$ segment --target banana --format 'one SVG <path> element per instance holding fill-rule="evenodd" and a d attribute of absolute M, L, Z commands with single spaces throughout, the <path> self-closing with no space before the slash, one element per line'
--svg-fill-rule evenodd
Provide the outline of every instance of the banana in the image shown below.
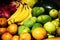
<path fill-rule="evenodd" d="M 28 11 L 29 13 L 28 7 L 27 9 L 27 5 L 25 5 L 23 10 L 22 10 L 21 14 L 20 14 L 15 18 L 15 22 L 20 22 L 24 20 L 29 14 Z"/>
<path fill-rule="evenodd" d="M 8 20 L 8 24 L 17 23 L 22 23 L 20 22 L 24 23 L 21 21 L 25 21 L 25 19 L 27 19 L 31 17 L 32 17 L 31 11 L 32 9 L 27 5 L 20 4 L 20 5 L 17 10 Z"/>
<path fill-rule="evenodd" d="M 20 14 L 23 8 L 23 4 L 22 6 L 21 2 L 15 13 L 13 13 L 11 17 L 7 20 L 8 22 L 8 24 L 14 23 L 14 18 L 16 18 L 18 14 Z"/>
<path fill-rule="evenodd" d="M 26 20 L 32 17 L 32 16 L 31 12 L 28 17 L 21 22 L 17 23 L 18 25 L 22 25 Z"/>
<path fill-rule="evenodd" d="M 32 12 L 31 14 L 32 9 L 28 6 L 29 10 L 29 16 L 21 22 L 16 23 L 19 25 L 22 25 L 26 20 L 32 17 Z"/>

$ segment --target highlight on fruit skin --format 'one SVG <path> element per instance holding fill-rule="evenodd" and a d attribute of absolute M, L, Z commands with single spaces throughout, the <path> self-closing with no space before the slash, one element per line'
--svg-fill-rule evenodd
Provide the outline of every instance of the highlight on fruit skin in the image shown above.
<path fill-rule="evenodd" d="M 10 24 L 7 29 L 8 32 L 12 34 L 16 34 L 18 29 L 18 28 L 17 24 Z"/>
<path fill-rule="evenodd" d="M 41 28 L 37 27 L 39 28 L 35 28 L 32 32 L 32 34 L 33 38 L 37 39 L 41 40 L 39 39 L 44 39 L 46 37 L 47 33 L 45 29 L 40 27 Z"/>

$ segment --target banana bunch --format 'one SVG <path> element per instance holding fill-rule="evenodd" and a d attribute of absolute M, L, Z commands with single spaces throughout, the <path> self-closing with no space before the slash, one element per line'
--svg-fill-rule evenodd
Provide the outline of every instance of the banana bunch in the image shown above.
<path fill-rule="evenodd" d="M 15 13 L 14 12 L 11 16 L 7 21 L 8 21 L 8 24 L 17 23 L 19 23 L 25 20 L 31 13 L 31 9 L 32 10 L 28 5 L 24 5 L 20 3 L 20 4 Z M 33 15 L 31 15 L 31 16 L 32 16 Z"/>
<path fill-rule="evenodd" d="M 28 17 L 21 22 L 16 23 L 19 25 L 22 25 L 26 20 L 32 17 L 32 16 L 31 12 L 30 12 Z"/>

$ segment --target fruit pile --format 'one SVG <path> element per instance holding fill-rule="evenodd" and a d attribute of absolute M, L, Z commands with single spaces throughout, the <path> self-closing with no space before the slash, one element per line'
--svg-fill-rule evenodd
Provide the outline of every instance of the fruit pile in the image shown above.
<path fill-rule="evenodd" d="M 2 5 L 0 7 L 1 11 L 0 9 L 0 40 L 60 40 L 60 26 L 59 28 L 60 24 L 60 21 L 59 20 L 60 16 L 59 15 L 60 13 L 59 8 L 54 7 L 56 6 L 52 7 L 52 4 L 50 3 L 47 4 L 47 0 L 46 2 L 44 1 L 41 1 L 41 2 L 37 0 L 32 0 L 34 1 L 30 0 L 29 1 L 27 0 L 18 0 L 16 1 L 12 0 L 7 4 L 4 3 L 6 2 L 1 3 Z M 37 2 L 40 2 L 41 4 L 38 6 L 37 7 Z M 50 4 L 50 5 L 48 8 L 48 4 Z M 44 2 L 44 5 L 43 3 Z"/>

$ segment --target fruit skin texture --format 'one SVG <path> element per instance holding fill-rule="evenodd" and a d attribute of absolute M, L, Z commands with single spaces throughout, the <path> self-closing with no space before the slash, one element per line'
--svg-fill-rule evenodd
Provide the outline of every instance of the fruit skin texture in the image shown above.
<path fill-rule="evenodd" d="M 30 31 L 29 27 L 23 26 L 19 26 L 18 29 L 18 33 L 19 35 L 23 33 L 28 32 L 30 33 Z"/>
<path fill-rule="evenodd" d="M 15 24 L 10 24 L 7 29 L 8 32 L 12 34 L 16 34 L 17 32 L 18 26 Z"/>
<path fill-rule="evenodd" d="M 19 13 L 20 14 L 23 7 L 23 5 L 21 3 L 20 5 L 17 9 L 15 13 L 14 12 L 8 20 L 8 24 L 10 24 L 14 23 L 14 19 L 19 15 L 20 17 Z"/>
<path fill-rule="evenodd" d="M 51 9 L 53 10 L 50 10 L 49 14 L 52 18 L 56 18 L 58 15 L 58 11 L 55 9 Z"/>
<path fill-rule="evenodd" d="M 32 17 L 32 13 L 30 12 L 28 17 L 23 20 L 22 22 L 19 22 L 16 24 L 21 25 L 28 19 Z"/>
<path fill-rule="evenodd" d="M 3 39 L 1 40 L 11 40 L 12 36 L 11 34 L 7 32 L 8 33 L 4 33 L 1 38 Z"/>
<path fill-rule="evenodd" d="M 25 20 L 25 17 L 26 19 L 29 15 L 30 12 L 31 14 L 31 8 L 27 5 L 22 6 L 24 5 L 20 3 L 20 5 L 17 9 L 17 10 L 8 20 L 8 24 L 16 23 L 21 22 L 24 20 Z"/>
<path fill-rule="evenodd" d="M 42 24 L 38 23 L 35 23 L 32 28 L 31 31 L 31 32 L 36 28 L 42 27 Z"/>
<path fill-rule="evenodd" d="M 34 7 L 32 10 L 33 16 L 38 16 L 44 13 L 45 9 L 42 7 Z"/>
<path fill-rule="evenodd" d="M 39 17 L 38 15 L 37 22 L 44 24 L 49 21 L 51 21 L 51 17 L 48 15 L 40 15 Z"/>
<path fill-rule="evenodd" d="M 14 35 L 11 40 L 19 40 L 19 36 L 15 35 Z"/>
<path fill-rule="evenodd" d="M 41 40 L 39 39 L 41 39 L 45 38 L 47 34 L 45 30 L 46 29 L 41 28 L 37 28 L 33 30 L 32 33 L 33 38 Z"/>
<path fill-rule="evenodd" d="M 59 26 L 59 20 L 53 20 L 52 22 L 56 27 L 57 29 Z"/>
<path fill-rule="evenodd" d="M 32 27 L 35 22 L 36 24 L 36 17 L 32 17 L 30 18 L 23 22 L 25 23 L 21 24 L 23 25 L 30 28 Z"/>
<path fill-rule="evenodd" d="M 54 33 L 56 29 L 56 27 L 53 23 L 49 22 L 48 22 L 44 24 L 44 29 L 49 33 Z"/>
<path fill-rule="evenodd" d="M 7 28 L 0 28 L 0 35 L 1 35 L 7 31 Z"/>
<path fill-rule="evenodd" d="M 15 18 L 15 22 L 20 22 L 24 20 L 29 14 L 29 10 L 30 11 L 27 6 L 28 5 L 25 5 L 21 12 L 22 13 L 18 13 L 20 14 Z"/>
<path fill-rule="evenodd" d="M 30 34 L 25 32 L 26 33 L 22 33 L 20 36 L 20 40 L 31 40 L 31 35 Z"/>
<path fill-rule="evenodd" d="M 7 19 L 5 18 L 0 18 L 0 26 L 6 26 L 7 23 Z"/>

